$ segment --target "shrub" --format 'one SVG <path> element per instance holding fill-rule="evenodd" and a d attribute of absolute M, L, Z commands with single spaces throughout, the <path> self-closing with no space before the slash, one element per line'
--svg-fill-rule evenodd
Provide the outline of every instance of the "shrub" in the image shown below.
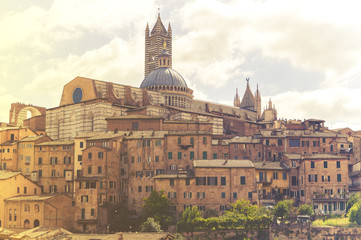
<path fill-rule="evenodd" d="M 154 218 L 149 217 L 141 226 L 141 231 L 144 232 L 160 232 L 162 231 L 159 222 L 155 221 Z"/>

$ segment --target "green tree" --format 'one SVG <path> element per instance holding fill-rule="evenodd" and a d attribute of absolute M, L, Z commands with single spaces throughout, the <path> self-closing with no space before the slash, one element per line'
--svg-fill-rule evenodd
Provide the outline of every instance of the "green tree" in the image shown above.
<path fill-rule="evenodd" d="M 284 200 L 277 203 L 273 210 L 273 215 L 276 217 L 281 217 L 283 222 L 284 219 L 289 219 L 293 211 L 293 201 L 291 200 Z"/>
<path fill-rule="evenodd" d="M 144 232 L 160 232 L 162 231 L 159 222 L 155 221 L 154 218 L 149 217 L 141 226 L 141 231 Z"/>
<path fill-rule="evenodd" d="M 196 208 L 198 207 L 187 207 L 183 212 L 177 224 L 177 230 L 178 232 L 182 232 L 191 233 L 193 236 L 193 233 L 196 228 L 195 219 L 200 218 L 201 214 L 201 212 Z M 201 219 L 202 223 L 203 225 L 203 221 Z"/>
<path fill-rule="evenodd" d="M 172 204 L 168 198 L 164 195 L 163 191 L 159 192 L 155 191 L 152 191 L 150 196 L 149 197 L 144 199 L 143 212 L 142 210 L 143 219 L 147 219 L 148 217 L 152 217 L 155 221 L 159 222 L 162 228 L 162 229 L 166 229 L 170 223 L 174 222 L 174 212 L 169 208 Z"/>
<path fill-rule="evenodd" d="M 352 207 L 352 206 L 358 202 L 361 202 L 361 198 L 360 194 L 354 193 L 354 195 L 353 193 L 347 203 L 346 208 L 346 213 L 348 213 Z"/>
<path fill-rule="evenodd" d="M 349 221 L 351 222 L 355 222 L 360 225 L 361 225 L 361 202 L 359 202 L 355 203 L 350 209 L 349 212 L 348 216 L 349 214 Z"/>
<path fill-rule="evenodd" d="M 308 204 L 304 204 L 300 206 L 298 210 L 300 215 L 306 215 L 313 216 L 315 214 L 313 209 L 312 205 Z"/>

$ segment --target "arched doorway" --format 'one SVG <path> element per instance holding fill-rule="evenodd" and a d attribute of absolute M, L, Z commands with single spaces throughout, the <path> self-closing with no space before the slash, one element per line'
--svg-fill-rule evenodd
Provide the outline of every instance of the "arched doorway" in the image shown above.
<path fill-rule="evenodd" d="M 24 228 L 30 228 L 30 222 L 27 218 L 24 222 Z"/>
<path fill-rule="evenodd" d="M 37 219 L 35 220 L 34 221 L 34 228 L 39 226 L 40 224 L 39 220 Z"/>

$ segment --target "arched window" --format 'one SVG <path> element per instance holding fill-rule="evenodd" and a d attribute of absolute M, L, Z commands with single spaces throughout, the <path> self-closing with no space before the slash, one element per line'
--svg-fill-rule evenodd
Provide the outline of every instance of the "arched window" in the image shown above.
<path fill-rule="evenodd" d="M 34 221 L 34 228 L 39 226 L 40 224 L 39 220 L 37 219 L 35 220 Z"/>
<path fill-rule="evenodd" d="M 30 212 L 30 205 L 29 204 L 25 204 L 24 207 L 24 211 L 26 212 Z"/>
<path fill-rule="evenodd" d="M 30 222 L 27 218 L 24 222 L 24 228 L 30 228 Z"/>

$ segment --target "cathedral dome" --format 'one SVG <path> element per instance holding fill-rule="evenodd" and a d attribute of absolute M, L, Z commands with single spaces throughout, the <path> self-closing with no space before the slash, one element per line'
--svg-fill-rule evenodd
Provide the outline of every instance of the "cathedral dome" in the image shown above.
<path fill-rule="evenodd" d="M 160 67 L 151 72 L 143 81 L 140 86 L 140 88 L 146 88 L 154 86 L 169 86 L 186 87 L 187 89 L 187 84 L 183 78 L 179 73 L 172 69 L 167 67 Z"/>

